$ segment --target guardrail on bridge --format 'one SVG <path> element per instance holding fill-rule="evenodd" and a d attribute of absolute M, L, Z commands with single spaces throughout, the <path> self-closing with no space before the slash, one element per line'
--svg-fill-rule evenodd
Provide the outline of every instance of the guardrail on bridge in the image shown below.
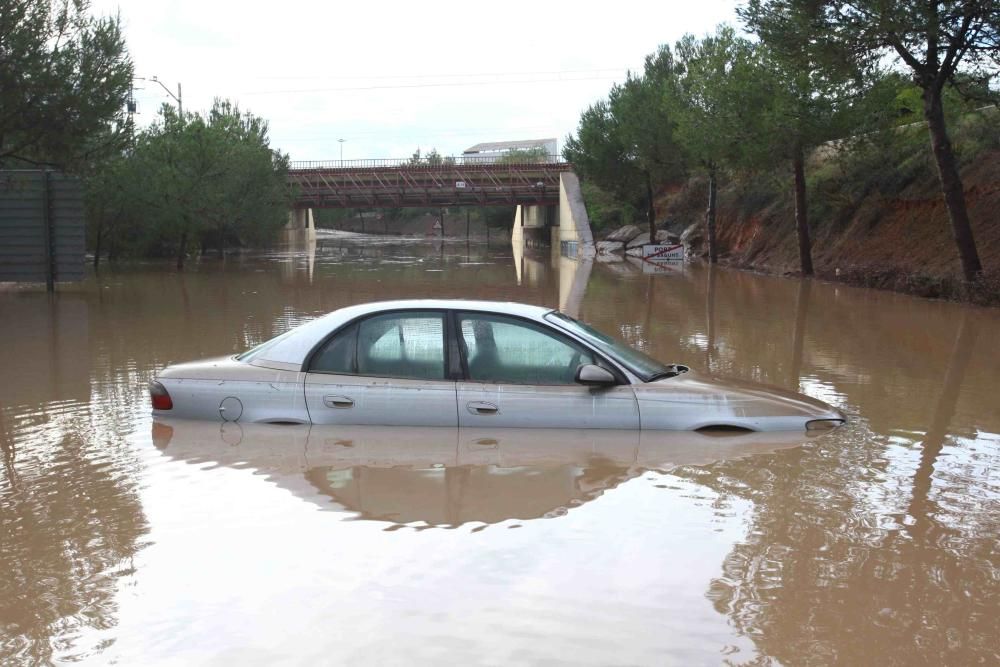
<path fill-rule="evenodd" d="M 494 166 L 499 168 L 510 167 L 544 167 L 558 166 L 568 168 L 572 166 L 557 155 L 552 155 L 541 157 L 529 157 L 521 159 L 496 156 L 470 156 L 462 156 L 433 158 L 384 158 L 345 160 L 296 161 L 290 163 L 290 171 L 312 170 L 390 168 L 448 168 L 458 166 Z"/>

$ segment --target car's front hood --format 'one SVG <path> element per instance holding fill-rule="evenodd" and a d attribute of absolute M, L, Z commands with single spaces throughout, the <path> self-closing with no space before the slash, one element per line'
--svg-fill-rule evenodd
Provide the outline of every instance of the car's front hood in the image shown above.
<path fill-rule="evenodd" d="M 843 413 L 822 401 L 797 393 L 765 385 L 721 378 L 689 371 L 678 376 L 635 386 L 643 428 L 676 428 L 695 429 L 713 426 L 732 426 L 760 430 L 790 430 L 804 428 L 806 423 L 813 420 L 845 420 Z"/>

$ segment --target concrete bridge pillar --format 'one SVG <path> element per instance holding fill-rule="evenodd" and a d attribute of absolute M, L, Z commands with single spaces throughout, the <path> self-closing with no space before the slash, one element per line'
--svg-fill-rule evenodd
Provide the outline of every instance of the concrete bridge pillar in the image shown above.
<path fill-rule="evenodd" d="M 512 242 L 526 245 L 533 248 L 551 243 L 551 229 L 558 224 L 558 211 L 556 206 L 518 205 L 515 212 L 515 219 L 512 237 Z"/>
<path fill-rule="evenodd" d="M 316 236 L 314 219 L 312 209 L 291 209 L 288 214 L 288 221 L 284 228 L 286 235 L 290 235 L 308 240 L 314 240 Z"/>

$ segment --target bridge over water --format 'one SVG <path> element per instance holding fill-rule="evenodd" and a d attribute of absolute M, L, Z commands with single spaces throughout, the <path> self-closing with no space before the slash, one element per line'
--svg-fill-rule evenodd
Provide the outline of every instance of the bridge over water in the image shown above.
<path fill-rule="evenodd" d="M 560 174 L 572 171 L 572 165 L 553 156 L 549 159 L 518 162 L 465 156 L 458 158 L 446 158 L 433 162 L 397 159 L 303 162 L 291 162 L 288 179 L 295 192 L 294 208 L 415 207 L 517 205 L 558 205 Z"/>
<path fill-rule="evenodd" d="M 556 245 L 569 243 L 573 252 L 582 244 L 584 252 L 593 246 L 591 231 L 572 164 L 560 160 L 556 157 L 520 161 L 498 160 L 494 157 L 464 156 L 437 160 L 380 159 L 291 162 L 287 180 L 294 191 L 293 206 L 287 230 L 311 230 L 313 226 L 311 210 L 315 208 L 363 208 L 515 205 L 514 239 Z"/>

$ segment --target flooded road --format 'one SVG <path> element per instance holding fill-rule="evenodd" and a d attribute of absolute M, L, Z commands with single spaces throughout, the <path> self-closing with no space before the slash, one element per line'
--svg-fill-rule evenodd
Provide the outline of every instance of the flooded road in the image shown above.
<path fill-rule="evenodd" d="M 101 274 L 50 298 L 36 291 L 0 291 L 0 665 L 69 662 L 158 665 L 387 663 L 414 664 L 995 664 L 1000 660 L 1000 313 L 886 293 L 692 266 L 655 276 L 628 262 L 590 263 L 495 245 L 361 245 L 343 240 L 320 243 L 314 252 L 292 250 L 197 264 L 182 275 L 151 264 Z M 667 362 L 802 391 L 846 411 L 850 424 L 820 438 L 629 433 L 291 427 L 152 421 L 144 382 L 167 363 L 243 350 L 310 318 L 352 302 L 421 296 L 512 300 L 560 308 Z"/>

